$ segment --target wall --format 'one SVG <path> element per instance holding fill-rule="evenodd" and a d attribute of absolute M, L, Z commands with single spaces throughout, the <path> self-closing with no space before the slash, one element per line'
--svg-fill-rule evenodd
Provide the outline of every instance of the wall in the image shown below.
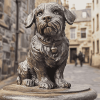
<path fill-rule="evenodd" d="M 94 0 L 94 10 L 93 7 L 93 1 L 92 4 L 92 16 L 91 20 L 92 30 L 92 66 L 96 66 L 94 67 L 99 66 L 100 66 L 100 1 L 98 0 L 98 2 L 97 4 L 97 0 Z M 97 17 L 96 17 L 98 13 L 99 17 L 99 23 L 98 21 L 99 25 L 99 27 L 97 24 Z M 97 50 L 97 39 L 99 42 L 99 53 Z M 95 52 L 93 52 L 93 51 L 93 41 L 95 44 L 95 48 L 94 46 Z M 95 22 L 93 25 L 93 18 L 95 21 Z M 97 25 L 99 28 L 97 31 Z M 94 32 L 93 29 L 93 27 L 94 28 Z M 92 26 L 94 25 L 94 27 Z"/>
<path fill-rule="evenodd" d="M 91 48 L 92 50 L 91 39 L 92 36 L 91 33 L 92 35 L 91 30 L 91 21 L 86 22 L 88 21 L 84 22 L 76 22 L 72 25 L 70 25 L 66 24 L 66 27 L 65 32 L 66 36 L 69 40 L 69 44 L 70 42 L 69 47 L 69 52 L 68 63 L 70 63 L 70 48 L 76 48 L 77 49 L 77 53 L 78 55 L 79 51 L 82 51 L 82 48 L 87 48 L 88 46 L 89 50 L 89 59 L 91 56 Z M 76 28 L 75 33 L 75 39 L 70 39 L 70 28 L 71 28 L 74 27 Z M 86 38 L 84 39 L 81 38 L 81 28 L 86 28 Z"/>
<path fill-rule="evenodd" d="M 14 70 L 15 54 L 15 49 L 16 33 L 16 4 L 15 0 L 2 0 L 0 4 L 1 9 L 0 14 L 0 76 L 1 74 L 3 75 L 14 74 Z M 24 60 L 27 54 L 27 52 L 29 48 L 29 43 L 30 43 L 28 39 L 28 38 L 31 33 L 31 28 L 27 29 L 26 29 L 24 25 L 24 21 L 28 15 L 34 8 L 34 0 L 21 0 L 21 2 L 19 4 L 19 29 L 18 46 L 18 62 L 20 62 Z M 23 40 L 25 42 L 22 42 L 22 38 Z"/>
<path fill-rule="evenodd" d="M 55 2 L 59 3 L 57 4 L 62 4 L 61 1 L 62 0 L 35 0 L 35 7 L 36 7 L 42 3 Z"/>

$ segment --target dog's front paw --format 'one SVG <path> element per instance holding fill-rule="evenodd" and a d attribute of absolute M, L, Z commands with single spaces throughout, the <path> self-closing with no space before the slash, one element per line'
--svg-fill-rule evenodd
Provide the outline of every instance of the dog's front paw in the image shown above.
<path fill-rule="evenodd" d="M 22 80 L 22 85 L 24 85 L 30 87 L 34 86 L 34 81 L 30 79 L 26 79 Z"/>
<path fill-rule="evenodd" d="M 67 82 L 63 79 L 57 79 L 55 80 L 58 87 L 69 88 L 71 87 L 71 84 Z"/>
<path fill-rule="evenodd" d="M 44 79 L 43 77 L 39 83 L 39 87 L 41 88 L 50 89 L 54 88 L 54 83 L 49 80 L 49 79 L 45 77 Z"/>

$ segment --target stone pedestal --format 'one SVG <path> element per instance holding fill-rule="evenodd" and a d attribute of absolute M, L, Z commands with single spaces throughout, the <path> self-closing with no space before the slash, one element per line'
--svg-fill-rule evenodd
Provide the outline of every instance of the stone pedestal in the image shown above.
<path fill-rule="evenodd" d="M 48 89 L 49 90 L 40 88 L 38 86 L 32 87 L 26 87 L 21 85 L 11 84 L 13 85 L 9 85 L 5 87 L 1 90 L 0 91 L 0 100 L 92 100 L 96 99 L 97 95 L 97 93 L 87 85 L 78 85 L 80 84 L 72 85 L 73 86 L 69 89 L 65 88 L 62 88 Z"/>

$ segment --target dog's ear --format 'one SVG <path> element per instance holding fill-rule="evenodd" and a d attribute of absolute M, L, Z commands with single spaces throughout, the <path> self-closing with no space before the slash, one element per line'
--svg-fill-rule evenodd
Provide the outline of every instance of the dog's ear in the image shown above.
<path fill-rule="evenodd" d="M 32 12 L 32 13 L 29 14 L 25 21 L 25 27 L 28 28 L 32 26 L 32 25 L 35 21 L 35 10 L 36 10 L 35 8 Z"/>
<path fill-rule="evenodd" d="M 76 16 L 74 12 L 69 11 L 69 10 L 64 8 L 64 15 L 66 20 L 68 24 L 72 25 L 76 18 Z"/>

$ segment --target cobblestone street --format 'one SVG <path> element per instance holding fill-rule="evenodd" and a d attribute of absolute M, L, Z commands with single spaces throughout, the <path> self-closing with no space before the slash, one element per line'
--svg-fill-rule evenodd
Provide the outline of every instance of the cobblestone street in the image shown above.
<path fill-rule="evenodd" d="M 73 85 L 74 84 L 89 84 L 91 88 L 92 88 L 97 91 L 98 96 L 96 100 L 100 100 L 100 69 L 94 68 L 88 65 L 83 65 L 82 67 L 79 65 L 75 66 L 74 64 L 67 64 L 67 65 L 64 72 L 64 78 Z"/>

